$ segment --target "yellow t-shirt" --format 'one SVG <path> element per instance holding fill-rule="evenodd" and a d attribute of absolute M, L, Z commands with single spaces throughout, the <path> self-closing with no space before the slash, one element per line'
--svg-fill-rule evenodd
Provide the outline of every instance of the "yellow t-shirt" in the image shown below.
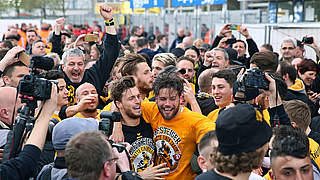
<path fill-rule="evenodd" d="M 79 112 L 72 117 L 75 117 L 88 118 L 86 117 L 82 114 Z M 99 114 L 100 116 L 101 110 L 97 110 L 98 114 L 95 118 L 96 119 L 101 120 Z"/>
<path fill-rule="evenodd" d="M 55 118 L 56 119 L 60 122 L 61 122 L 61 120 L 57 113 L 60 113 L 58 111 L 56 112 L 54 112 L 51 117 L 51 119 Z"/>
<path fill-rule="evenodd" d="M 142 105 L 143 118 L 147 121 L 146 122 L 151 124 L 154 134 L 154 140 L 157 150 L 155 160 L 156 165 L 163 163 L 167 163 L 167 165 L 170 169 L 170 174 L 164 177 L 166 179 L 193 179 L 197 176 L 193 171 L 190 164 L 190 160 L 196 149 L 196 144 L 199 142 L 203 135 L 209 131 L 214 129 L 212 121 L 199 113 L 193 112 L 184 107 L 181 108 L 182 111 L 175 117 L 170 120 L 164 120 L 158 109 L 157 103 L 153 102 L 143 102 Z"/>
<path fill-rule="evenodd" d="M 219 112 L 221 109 L 222 108 L 217 108 L 219 109 L 216 109 L 213 111 L 209 113 L 207 117 L 213 121 L 215 123 L 218 116 Z M 262 111 L 264 120 L 268 123 L 269 126 L 271 126 L 270 123 L 270 117 L 269 113 L 267 109 L 266 109 Z M 261 115 L 260 111 L 258 111 L 256 110 L 257 115 L 257 119 L 261 119 Z"/>

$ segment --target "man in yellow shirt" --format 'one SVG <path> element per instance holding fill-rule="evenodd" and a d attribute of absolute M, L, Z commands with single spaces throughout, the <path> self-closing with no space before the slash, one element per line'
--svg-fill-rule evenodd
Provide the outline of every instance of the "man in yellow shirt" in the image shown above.
<path fill-rule="evenodd" d="M 166 73 L 161 73 L 156 79 L 153 85 L 153 89 L 156 97 L 156 102 L 142 103 L 142 110 L 144 119 L 151 124 L 154 131 L 154 140 L 157 151 L 157 155 L 155 159 L 155 164 L 166 163 L 170 170 L 170 174 L 164 177 L 166 179 L 194 179 L 196 175 L 191 168 L 190 161 L 193 154 L 196 150 L 196 146 L 200 141 L 201 137 L 207 132 L 214 129 L 213 124 L 208 118 L 198 113 L 193 112 L 184 107 L 179 106 L 182 98 L 183 88 L 183 80 L 177 76 L 175 72 L 168 72 Z"/>

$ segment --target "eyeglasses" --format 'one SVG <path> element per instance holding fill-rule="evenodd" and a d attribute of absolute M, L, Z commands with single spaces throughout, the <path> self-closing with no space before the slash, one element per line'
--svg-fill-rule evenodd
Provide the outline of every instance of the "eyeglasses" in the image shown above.
<path fill-rule="evenodd" d="M 282 50 L 288 50 L 286 49 L 291 50 L 296 49 L 293 47 L 282 47 Z"/>

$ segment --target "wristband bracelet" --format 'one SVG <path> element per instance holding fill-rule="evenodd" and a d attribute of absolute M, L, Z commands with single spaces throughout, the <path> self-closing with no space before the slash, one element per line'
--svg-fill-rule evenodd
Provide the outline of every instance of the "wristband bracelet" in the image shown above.
<path fill-rule="evenodd" d="M 113 26 L 114 24 L 114 19 L 112 17 L 111 19 L 107 21 L 107 20 L 104 21 L 106 26 Z"/>

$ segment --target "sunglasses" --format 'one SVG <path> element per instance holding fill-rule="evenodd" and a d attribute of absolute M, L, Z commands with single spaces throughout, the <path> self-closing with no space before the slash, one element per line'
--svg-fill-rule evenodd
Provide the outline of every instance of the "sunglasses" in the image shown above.
<path fill-rule="evenodd" d="M 288 50 L 286 49 L 290 50 L 293 50 L 295 48 L 293 47 L 282 47 L 282 50 Z"/>

